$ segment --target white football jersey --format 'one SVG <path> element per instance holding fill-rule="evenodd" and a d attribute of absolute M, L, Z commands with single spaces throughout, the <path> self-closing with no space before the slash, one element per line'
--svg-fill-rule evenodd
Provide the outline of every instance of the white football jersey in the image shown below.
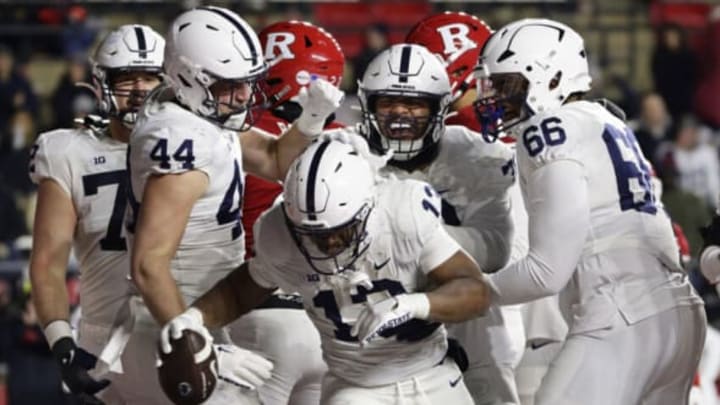
<path fill-rule="evenodd" d="M 448 231 L 485 271 L 494 271 L 505 265 L 509 257 L 513 238 L 513 228 L 509 190 L 515 181 L 514 153 L 510 147 L 500 142 L 488 143 L 478 134 L 472 132 L 464 126 L 447 126 L 445 132 L 440 139 L 438 155 L 431 164 L 420 170 L 410 172 L 388 165 L 385 170 L 400 178 L 411 178 L 427 182 L 432 185 L 442 197 L 442 217 Z"/>
<path fill-rule="evenodd" d="M 65 191 L 72 200 L 77 216 L 77 223 L 72 244 L 81 270 L 81 304 L 84 320 L 96 325 L 111 325 L 119 308 L 128 294 L 129 261 L 123 221 L 126 209 L 127 174 L 126 169 L 126 144 L 103 134 L 97 134 L 88 129 L 61 129 L 41 134 L 32 148 L 29 175 L 36 184 L 45 179 L 52 179 Z"/>
<path fill-rule="evenodd" d="M 200 170 L 206 174 L 209 181 L 207 189 L 192 208 L 185 231 L 171 264 L 171 271 L 177 282 L 182 293 L 187 297 L 197 297 L 244 260 L 244 238 L 242 234 L 241 212 L 244 178 L 239 140 L 236 132 L 223 129 L 183 108 L 172 101 L 162 101 L 163 91 L 158 91 L 145 103 L 130 139 L 129 168 L 131 183 L 129 198 L 130 209 L 126 219 L 127 228 L 132 234 L 148 176 L 181 173 L 193 170 Z"/>
<path fill-rule="evenodd" d="M 688 283 L 682 281 L 678 249 L 669 218 L 654 194 L 650 178 L 650 165 L 641 152 L 633 133 L 625 124 L 598 103 L 580 101 L 571 103 L 547 113 L 534 116 L 518 130 L 517 162 L 521 187 L 528 204 L 525 184 L 534 173 L 548 163 L 559 160 L 571 160 L 580 164 L 584 170 L 588 186 L 588 201 L 590 212 L 590 227 L 580 260 L 571 279 L 560 297 L 563 308 L 572 312 L 573 324 L 570 330 L 576 332 L 601 327 L 613 316 L 616 308 L 630 324 L 683 303 L 688 304 L 697 303 L 697 299 Z M 660 260 L 668 271 L 659 271 L 654 267 L 640 264 L 644 256 L 632 255 L 630 251 L 647 253 Z"/>
<path fill-rule="evenodd" d="M 440 197 L 427 183 L 410 180 L 388 180 L 378 186 L 376 205 L 369 217 L 367 227 L 371 240 L 368 250 L 355 264 L 356 270 L 339 275 L 327 276 L 315 272 L 297 247 L 287 226 L 281 204 L 276 205 L 264 214 L 255 226 L 257 256 L 250 261 L 250 274 L 258 284 L 267 288 L 279 287 L 286 291 L 298 291 L 303 297 L 305 309 L 320 333 L 324 358 L 331 373 L 359 386 L 374 386 L 390 384 L 437 365 L 445 356 L 447 348 L 445 327 L 439 323 L 415 319 L 381 334 L 383 338 L 372 342 L 363 348 L 350 331 L 366 301 L 376 302 L 400 294 L 427 290 L 427 274 L 448 259 L 461 248 L 443 229 L 440 220 Z M 358 284 L 360 280 L 372 280 L 372 290 Z"/>

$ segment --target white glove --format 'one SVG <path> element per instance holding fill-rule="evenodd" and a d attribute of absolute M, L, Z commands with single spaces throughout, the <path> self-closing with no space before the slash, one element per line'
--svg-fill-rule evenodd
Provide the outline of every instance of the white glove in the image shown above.
<path fill-rule="evenodd" d="M 212 344 L 213 339 L 205 326 L 204 327 L 202 312 L 198 309 L 194 307 L 189 307 L 186 311 L 174 318 L 162 327 L 160 338 L 161 344 L 161 349 L 163 353 L 168 354 L 172 351 L 172 347 L 170 343 L 170 339 L 181 339 L 183 330 L 190 330 L 198 333 L 205 338 L 207 344 Z"/>
<path fill-rule="evenodd" d="M 298 130 L 305 135 L 309 137 L 314 137 L 320 134 L 323 130 L 327 117 L 335 111 L 340 105 L 344 97 L 344 92 L 325 80 L 321 79 L 316 79 L 310 82 L 307 88 L 303 87 L 297 95 L 297 101 L 302 108 L 302 113 L 295 122 Z"/>
<path fill-rule="evenodd" d="M 270 361 L 251 351 L 243 349 L 231 344 L 217 344 L 213 346 L 218 363 L 217 378 L 226 382 L 248 389 L 256 389 L 264 384 L 264 382 L 270 378 L 273 365 Z"/>
<path fill-rule="evenodd" d="M 419 319 L 427 319 L 430 311 L 430 304 L 427 295 L 423 293 L 414 293 L 412 294 L 401 294 L 376 303 L 366 303 L 366 307 L 362 311 L 358 317 L 350 333 L 358 338 L 362 346 L 366 345 L 379 336 L 384 330 L 396 327 L 414 318 Z"/>

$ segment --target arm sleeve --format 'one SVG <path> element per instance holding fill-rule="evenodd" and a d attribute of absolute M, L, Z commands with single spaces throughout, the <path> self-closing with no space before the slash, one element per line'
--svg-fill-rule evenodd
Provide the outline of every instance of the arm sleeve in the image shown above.
<path fill-rule="evenodd" d="M 487 276 L 492 289 L 494 304 L 507 305 L 525 302 L 556 294 L 565 286 L 572 276 L 579 260 L 589 231 L 590 223 L 587 183 L 582 166 L 575 161 L 565 160 L 556 160 L 534 171 L 528 180 L 529 252 L 527 256 L 496 273 Z"/>
<path fill-rule="evenodd" d="M 250 275 L 255 282 L 260 286 L 267 289 L 272 289 L 277 287 L 278 283 L 274 282 L 271 276 L 272 272 L 269 269 L 269 265 L 262 256 L 258 255 L 248 260 L 248 267 Z"/>
<path fill-rule="evenodd" d="M 474 258 L 483 271 L 490 272 L 496 271 L 506 264 L 510 256 L 514 230 L 511 215 L 511 206 L 506 192 L 500 192 L 487 200 L 480 206 L 472 207 L 466 218 L 463 219 L 461 226 L 444 225 L 445 230 L 452 237 Z"/>
<path fill-rule="evenodd" d="M 38 184 L 44 179 L 50 179 L 54 181 L 70 196 L 72 195 L 71 190 L 72 183 L 70 161 L 67 155 L 66 146 L 70 140 L 62 134 L 58 132 L 41 134 L 33 146 L 30 152 L 29 175 L 34 184 Z"/>
<path fill-rule="evenodd" d="M 429 273 L 446 261 L 461 249 L 460 245 L 450 236 L 442 226 L 437 226 L 437 228 L 425 242 L 422 249 L 420 257 L 420 267 L 425 274 Z"/>

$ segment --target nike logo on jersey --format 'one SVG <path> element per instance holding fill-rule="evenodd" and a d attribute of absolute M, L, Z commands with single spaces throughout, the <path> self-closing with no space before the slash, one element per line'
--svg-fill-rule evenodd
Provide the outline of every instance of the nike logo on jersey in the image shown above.
<path fill-rule="evenodd" d="M 390 258 L 389 258 L 380 264 L 374 263 L 374 267 L 376 271 L 378 271 L 388 264 L 390 260 Z"/>
<path fill-rule="evenodd" d="M 515 165 L 514 158 L 509 160 L 506 164 L 504 164 L 501 168 L 503 175 L 508 175 L 508 174 L 514 179 L 516 175 Z"/>
<path fill-rule="evenodd" d="M 455 387 L 462 379 L 462 373 L 461 375 L 457 377 L 457 379 L 449 381 L 449 385 L 452 387 Z"/>
<path fill-rule="evenodd" d="M 536 350 L 551 343 L 550 341 L 545 341 L 541 342 L 534 342 L 530 343 L 530 347 L 532 350 Z"/>

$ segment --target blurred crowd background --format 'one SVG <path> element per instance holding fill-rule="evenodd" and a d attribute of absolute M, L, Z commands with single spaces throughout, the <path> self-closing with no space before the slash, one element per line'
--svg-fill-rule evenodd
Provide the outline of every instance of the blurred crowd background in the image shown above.
<path fill-rule="evenodd" d="M 346 55 L 347 63 L 342 88 L 349 94 L 338 117 L 348 125 L 357 121 L 356 81 L 370 60 L 389 44 L 401 42 L 408 30 L 423 17 L 444 10 L 464 11 L 485 20 L 493 29 L 523 17 L 550 17 L 574 26 L 585 38 L 593 75 L 593 97 L 607 97 L 624 109 L 646 156 L 653 162 L 658 179 L 662 181 L 662 199 L 671 216 L 683 229 L 687 237 L 686 264 L 696 285 L 705 298 L 710 321 L 720 320 L 720 302 L 714 289 L 697 276 L 697 259 L 702 243 L 698 228 L 708 221 L 717 204 L 720 186 L 720 20 L 720 2 L 704 1 L 693 2 L 649 0 L 462 1 L 393 1 L 295 2 L 276 0 L 210 1 L 95 0 L 90 2 L 0 0 L 0 404 L 54 404 L 71 403 L 61 393 L 56 369 L 34 315 L 27 272 L 34 212 L 34 188 L 27 175 L 28 153 L 37 134 L 50 129 L 73 126 L 73 119 L 94 111 L 95 101 L 93 93 L 75 83 L 91 81 L 88 57 L 101 37 L 111 29 L 125 23 L 147 23 L 163 34 L 169 22 L 183 10 L 206 3 L 233 8 L 258 30 L 276 21 L 289 19 L 308 20 L 327 29 L 337 38 Z M 77 303 L 77 274 L 71 262 L 68 274 L 68 288 Z"/>

